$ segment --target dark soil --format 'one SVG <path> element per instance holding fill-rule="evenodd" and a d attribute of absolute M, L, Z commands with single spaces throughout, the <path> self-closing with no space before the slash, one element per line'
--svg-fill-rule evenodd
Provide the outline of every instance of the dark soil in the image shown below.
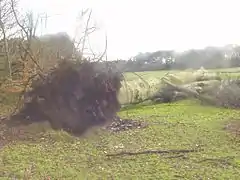
<path fill-rule="evenodd" d="M 115 132 L 124 131 L 134 129 L 138 129 L 147 127 L 147 123 L 142 121 L 133 120 L 129 119 L 122 119 L 119 117 L 115 117 L 114 121 L 109 125 L 104 129 L 106 129 L 110 131 Z"/>

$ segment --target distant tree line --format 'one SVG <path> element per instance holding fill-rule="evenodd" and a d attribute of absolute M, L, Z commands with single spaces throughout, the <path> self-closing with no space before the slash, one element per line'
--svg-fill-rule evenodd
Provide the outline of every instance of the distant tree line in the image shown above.
<path fill-rule="evenodd" d="M 223 68 L 240 67 L 240 46 L 232 45 L 227 45 L 223 47 L 207 47 L 203 49 L 192 49 L 180 53 L 172 50 L 165 51 L 161 50 L 154 52 L 139 53 L 128 61 L 120 60 L 115 61 L 119 69 L 126 71 L 151 71 L 158 70 L 181 69 L 186 69 L 190 68 L 195 69 L 202 67 L 210 69 L 219 68 Z"/>

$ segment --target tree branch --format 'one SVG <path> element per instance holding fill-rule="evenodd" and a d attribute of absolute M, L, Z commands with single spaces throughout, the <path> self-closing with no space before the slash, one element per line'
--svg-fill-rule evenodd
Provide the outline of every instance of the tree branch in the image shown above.
<path fill-rule="evenodd" d="M 107 154 L 106 156 L 110 157 L 113 156 L 121 156 L 126 155 L 130 156 L 135 155 L 150 154 L 163 154 L 174 153 L 178 154 L 181 153 L 185 153 L 198 152 L 203 150 L 201 149 L 189 149 L 191 150 L 185 149 L 181 149 L 179 150 L 150 150 L 135 152 L 122 152 L 114 154 Z"/>
<path fill-rule="evenodd" d="M 82 54 L 83 54 L 85 46 L 86 37 L 88 36 L 88 32 L 89 24 L 91 17 L 92 11 L 91 9 L 88 17 L 87 22 L 85 29 L 84 35 L 83 38 L 82 51 L 81 50 Z"/>

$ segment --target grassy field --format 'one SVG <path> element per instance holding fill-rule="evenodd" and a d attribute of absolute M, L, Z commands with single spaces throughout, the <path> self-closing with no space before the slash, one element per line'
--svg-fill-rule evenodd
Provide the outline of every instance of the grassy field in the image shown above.
<path fill-rule="evenodd" d="M 22 135 L 29 137 L 0 148 L 0 179 L 31 179 L 35 180 L 50 179 L 120 179 L 209 179 L 224 179 L 235 180 L 239 179 L 240 173 L 240 138 L 235 133 L 224 130 L 224 127 L 231 122 L 236 120 L 240 114 L 238 110 L 223 109 L 214 107 L 202 106 L 196 101 L 190 100 L 169 104 L 165 104 L 142 106 L 135 106 L 127 109 L 123 109 L 119 112 L 119 116 L 147 122 L 148 127 L 142 129 L 138 129 L 113 133 L 102 129 L 93 130 L 80 138 L 73 137 L 65 132 L 61 131 L 54 131 L 43 125 L 31 125 L 27 128 L 29 132 Z M 129 156 L 108 157 L 107 154 L 125 151 L 130 152 L 137 152 L 146 150 L 196 150 L 196 152 L 190 152 L 150 154 L 135 155 Z M 141 75 L 146 79 L 153 77 L 161 77 L 166 72 L 143 72 Z M 126 75 L 128 81 L 133 81 L 136 76 L 130 73 Z M 0 112 L 9 111 L 9 106 L 2 104 Z"/>

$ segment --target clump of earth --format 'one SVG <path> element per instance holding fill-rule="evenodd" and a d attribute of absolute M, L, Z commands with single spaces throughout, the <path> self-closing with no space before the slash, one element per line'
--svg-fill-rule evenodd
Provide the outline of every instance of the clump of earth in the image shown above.
<path fill-rule="evenodd" d="M 110 125 L 109 125 L 104 128 L 106 129 L 113 132 L 126 131 L 126 130 L 139 129 L 147 127 L 147 123 L 143 121 L 128 119 L 123 119 L 119 117 L 115 117 L 113 121 Z"/>

